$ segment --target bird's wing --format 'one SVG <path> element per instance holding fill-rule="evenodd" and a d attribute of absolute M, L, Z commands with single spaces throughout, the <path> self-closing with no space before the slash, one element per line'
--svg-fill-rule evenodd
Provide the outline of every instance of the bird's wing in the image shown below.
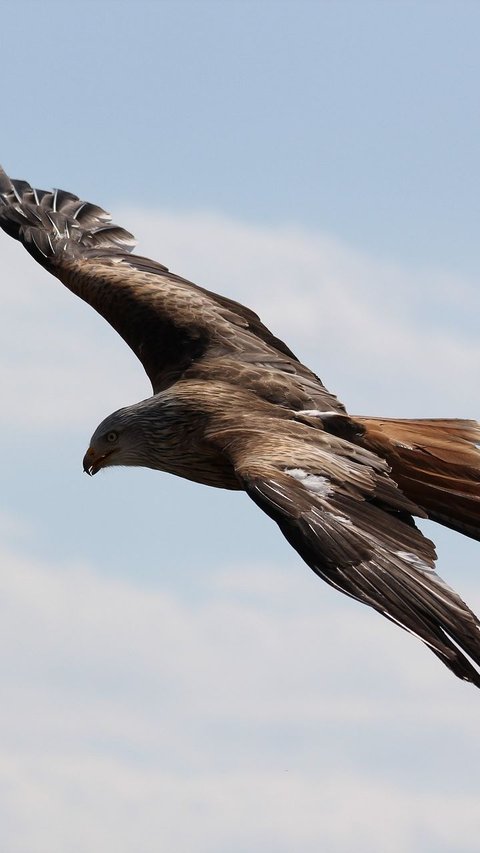
<path fill-rule="evenodd" d="M 407 499 L 389 476 L 387 464 L 373 453 L 332 435 L 315 432 L 314 442 L 300 440 L 299 434 L 288 434 L 289 426 L 282 425 L 280 432 L 272 424 L 270 429 L 248 433 L 229 429 L 214 437 L 228 455 L 245 490 L 255 503 L 277 523 L 285 537 L 310 567 L 330 585 L 371 607 L 419 638 L 459 677 L 480 686 L 480 674 L 464 654 L 480 667 L 480 623 L 462 600 L 434 571 L 435 555 L 434 546 L 415 526 L 411 514 L 422 515 L 422 511 Z"/>
<path fill-rule="evenodd" d="M 318 377 L 301 364 L 287 346 L 268 330 L 253 311 L 229 299 L 212 293 L 169 272 L 166 267 L 152 260 L 130 254 L 136 242 L 129 232 L 112 223 L 110 215 L 97 206 L 80 200 L 76 195 L 60 190 L 50 192 L 34 189 L 27 182 L 10 179 L 0 168 L 0 225 L 9 235 L 19 240 L 36 260 L 100 313 L 124 339 L 143 364 L 156 393 L 181 377 L 227 380 L 243 384 L 270 401 L 296 409 L 344 412 L 344 406 L 326 390 Z"/>

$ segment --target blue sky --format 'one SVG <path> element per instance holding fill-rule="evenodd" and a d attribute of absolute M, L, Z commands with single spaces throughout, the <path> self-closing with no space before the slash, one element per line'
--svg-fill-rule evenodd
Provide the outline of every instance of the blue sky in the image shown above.
<path fill-rule="evenodd" d="M 478 695 L 453 677 L 417 641 L 320 583 L 288 547 L 272 523 L 241 495 L 220 493 L 149 471 L 119 470 L 88 480 L 80 469 L 89 436 L 106 413 L 150 394 L 148 382 L 132 354 L 100 318 L 45 273 L 12 241 L 0 234 L 0 370 L 3 498 L 0 503 L 2 682 L 0 697 L 0 846 L 10 853 L 44 853 L 175 849 L 180 853 L 330 851 L 365 853 L 472 853 L 478 847 Z M 478 259 L 479 9 L 475 3 L 90 2 L 70 5 L 48 2 L 8 4 L 2 10 L 2 163 L 8 172 L 40 186 L 61 186 L 104 206 L 139 237 L 139 249 L 192 280 L 251 305 L 354 412 L 391 415 L 479 417 Z M 479 545 L 429 524 L 424 527 L 439 545 L 439 572 L 480 612 Z"/>
<path fill-rule="evenodd" d="M 3 146 L 3 159 L 16 165 L 32 157 L 32 143 L 39 163 L 39 181 L 80 184 L 88 195 L 100 192 L 113 205 L 123 200 L 176 209 L 207 208 L 263 223 L 289 221 L 339 234 L 358 247 L 425 263 L 432 259 L 469 271 L 476 270 L 476 221 L 478 214 L 477 142 L 479 133 L 477 36 L 480 14 L 477 3 L 407 2 L 157 2 L 85 2 L 81 7 L 50 3 L 5 4 L 2 57 L 11 79 L 2 94 L 2 124 L 10 129 Z"/>

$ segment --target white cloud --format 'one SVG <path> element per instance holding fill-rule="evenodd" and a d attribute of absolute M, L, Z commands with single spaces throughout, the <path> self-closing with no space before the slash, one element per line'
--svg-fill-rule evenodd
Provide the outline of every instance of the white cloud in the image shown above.
<path fill-rule="evenodd" d="M 471 390 L 476 388 L 480 350 L 476 324 L 471 320 L 480 310 L 480 296 L 476 283 L 435 267 L 416 269 L 366 255 L 328 234 L 284 226 L 254 226 L 207 214 L 168 214 L 125 211 L 123 218 L 141 239 L 139 251 L 159 258 L 177 272 L 213 290 L 229 295 L 254 307 L 269 327 L 292 346 L 339 396 L 360 407 L 380 405 L 397 406 L 400 414 L 414 405 L 423 405 L 441 395 L 438 412 L 445 414 L 444 406 L 472 405 Z"/>
<path fill-rule="evenodd" d="M 328 780 L 302 776 L 296 772 L 272 773 L 267 772 L 182 775 L 175 776 L 148 768 L 137 769 L 117 760 L 79 757 L 75 763 L 53 760 L 47 776 L 36 763 L 24 767 L 30 777 L 20 785 L 24 804 L 18 833 L 4 835 L 10 853 L 45 853 L 62 853 L 67 848 L 74 853 L 97 849 L 122 853 L 137 849 L 150 853 L 157 853 L 158 849 L 174 849 L 182 853 L 242 853 L 246 850 L 265 850 L 286 853 L 299 848 L 311 853 L 321 848 L 337 853 L 353 849 L 362 853 L 400 853 L 443 849 L 474 853 L 480 827 L 476 797 L 437 796 L 428 794 L 422 797 L 395 786 L 368 781 L 361 775 L 332 774 Z M 9 767 L 9 779 L 17 781 L 14 767 Z"/>
<path fill-rule="evenodd" d="M 476 388 L 480 348 L 473 318 L 480 310 L 478 288 L 472 283 L 442 271 L 410 269 L 363 255 L 328 235 L 285 227 L 258 227 L 208 214 L 176 214 L 127 210 L 115 218 L 134 230 L 141 239 L 140 251 L 166 262 L 172 269 L 216 291 L 229 295 L 254 307 L 270 327 L 294 347 L 350 407 L 378 413 L 419 414 L 475 414 L 471 390 Z M 4 424 L 56 428 L 77 425 L 90 430 L 107 411 L 150 394 L 150 386 L 133 355 L 105 322 L 40 269 L 21 247 L 1 234 L 2 254 L 0 384 L 6 405 L 1 410 Z"/>
<path fill-rule="evenodd" d="M 480 828 L 475 763 L 479 704 L 474 689 L 455 680 L 418 642 L 357 606 L 336 607 L 334 594 L 319 583 L 316 601 L 299 592 L 298 578 L 263 566 L 234 567 L 204 581 L 210 592 L 203 603 L 124 580 L 102 578 L 83 565 L 45 565 L 2 550 L 0 664 L 2 671 L 2 701 L 0 705 L 0 764 L 2 844 L 9 853 L 74 853 L 90 849 L 114 851 L 173 849 L 183 853 L 255 849 L 289 852 L 293 849 L 398 853 L 444 849 L 473 852 Z M 442 747 L 451 769 L 462 766 L 462 777 L 452 785 L 438 777 L 439 758 L 425 769 L 421 751 L 433 736 Z M 397 755 L 398 777 L 382 780 L 382 751 L 405 752 L 413 767 L 402 771 L 402 758 Z"/>

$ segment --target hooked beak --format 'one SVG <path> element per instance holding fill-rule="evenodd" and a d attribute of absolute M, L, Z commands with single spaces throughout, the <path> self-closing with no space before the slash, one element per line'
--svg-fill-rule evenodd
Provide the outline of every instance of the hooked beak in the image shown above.
<path fill-rule="evenodd" d="M 114 451 L 97 456 L 93 448 L 89 447 L 83 459 L 83 468 L 84 472 L 91 476 L 97 473 L 103 466 L 104 460 Z"/>

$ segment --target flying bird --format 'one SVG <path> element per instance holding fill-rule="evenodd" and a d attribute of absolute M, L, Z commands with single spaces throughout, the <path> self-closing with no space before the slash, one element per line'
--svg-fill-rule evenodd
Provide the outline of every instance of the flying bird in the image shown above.
<path fill-rule="evenodd" d="M 333 587 L 371 607 L 424 642 L 455 675 L 480 687 L 480 622 L 460 597 L 435 572 L 435 545 L 418 530 L 413 517 L 428 518 L 480 541 L 480 423 L 463 420 L 405 420 L 349 416 L 342 404 L 281 340 L 274 336 L 251 309 L 183 279 L 158 262 L 133 254 L 136 239 L 99 207 L 63 190 L 44 191 L 10 178 L 0 168 L 0 224 L 4 231 L 21 242 L 34 259 L 101 314 L 126 341 L 143 365 L 153 387 L 153 396 L 110 414 L 95 430 L 82 464 L 89 475 L 109 466 L 146 466 L 218 488 L 242 490 L 277 523 L 284 536 L 315 573 Z"/>

